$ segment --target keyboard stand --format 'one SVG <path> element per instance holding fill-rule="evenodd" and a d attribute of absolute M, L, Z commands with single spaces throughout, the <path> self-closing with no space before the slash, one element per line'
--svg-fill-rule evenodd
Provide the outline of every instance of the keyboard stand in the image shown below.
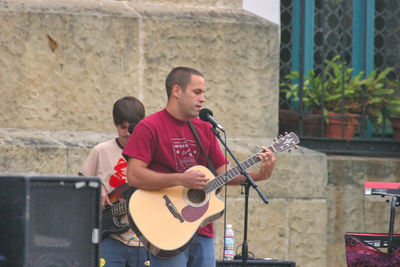
<path fill-rule="evenodd" d="M 395 213 L 395 208 L 400 205 L 400 196 L 394 196 L 392 199 L 391 205 L 390 220 L 388 238 L 388 244 L 387 253 L 390 255 L 388 256 L 392 256 L 392 251 L 393 233 L 394 229 Z"/>

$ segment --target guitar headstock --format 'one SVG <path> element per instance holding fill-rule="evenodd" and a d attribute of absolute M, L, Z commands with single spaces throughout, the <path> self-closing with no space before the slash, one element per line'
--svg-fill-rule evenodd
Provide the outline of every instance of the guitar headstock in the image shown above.
<path fill-rule="evenodd" d="M 274 143 L 269 147 L 270 150 L 274 152 L 280 152 L 286 150 L 292 151 L 290 150 L 293 148 L 297 148 L 297 144 L 301 143 L 298 137 L 295 133 L 291 132 L 289 133 L 285 133 L 285 135 L 283 136 L 279 136 L 279 139 L 274 139 Z"/>

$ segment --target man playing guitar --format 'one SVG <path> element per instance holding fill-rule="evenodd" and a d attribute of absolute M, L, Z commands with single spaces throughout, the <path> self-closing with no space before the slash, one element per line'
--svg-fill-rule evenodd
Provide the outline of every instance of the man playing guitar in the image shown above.
<path fill-rule="evenodd" d="M 196 118 L 205 101 L 206 86 L 204 76 L 196 70 L 188 67 L 177 67 L 170 72 L 166 79 L 166 87 L 168 99 L 166 108 L 142 120 L 136 127 L 123 152 L 128 161 L 127 179 L 129 185 L 146 190 L 158 190 L 176 186 L 183 186 L 189 189 L 203 189 L 209 180 L 204 173 L 198 170 L 186 170 L 195 165 L 207 166 L 207 160 L 198 147 L 195 137 L 188 124 L 189 119 L 192 122 L 198 133 L 201 143 L 218 175 L 224 173 L 227 161 L 224 156 L 213 133 L 209 124 Z M 200 228 L 194 235 L 192 241 L 185 250 L 172 257 L 164 258 L 152 254 L 150 258 L 151 266 L 202 266 L 207 267 L 216 266 L 213 241 L 213 227 L 211 223 Z M 264 151 L 257 155 L 261 161 L 261 168 L 257 171 L 248 171 L 252 178 L 257 181 L 267 179 L 272 173 L 276 159 L 268 148 L 262 147 Z M 240 174 L 228 184 L 240 184 Z M 157 221 L 157 215 L 155 211 L 150 221 Z M 174 239 L 173 233 L 165 233 L 167 238 Z"/>

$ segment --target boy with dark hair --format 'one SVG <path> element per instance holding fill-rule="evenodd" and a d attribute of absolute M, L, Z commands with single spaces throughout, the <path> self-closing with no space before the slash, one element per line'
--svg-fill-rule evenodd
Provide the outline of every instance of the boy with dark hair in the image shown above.
<path fill-rule="evenodd" d="M 139 100 L 132 96 L 127 96 L 117 100 L 114 104 L 113 109 L 113 115 L 114 123 L 117 129 L 118 137 L 114 139 L 96 145 L 92 150 L 80 170 L 79 174 L 85 176 L 96 176 L 101 178 L 102 182 L 102 197 L 101 204 L 104 216 L 104 208 L 110 208 L 113 204 L 109 198 L 109 194 L 118 188 L 124 188 L 124 190 L 129 190 L 129 186 L 123 187 L 127 183 L 126 176 L 127 163 L 122 154 L 123 148 L 125 147 L 130 137 L 129 126 L 136 124 L 145 117 L 145 109 L 143 105 Z M 142 266 L 147 258 L 147 254 L 145 248 L 140 245 L 139 241 L 132 229 L 120 234 L 112 233 L 101 241 L 100 246 L 100 266 L 125 267 L 131 267 Z M 121 220 L 122 225 L 128 223 L 126 214 Z"/>

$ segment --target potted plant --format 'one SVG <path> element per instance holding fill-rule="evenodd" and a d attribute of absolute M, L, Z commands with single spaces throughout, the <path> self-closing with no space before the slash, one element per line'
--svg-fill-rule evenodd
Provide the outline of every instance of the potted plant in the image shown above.
<path fill-rule="evenodd" d="M 387 76 L 393 69 L 391 68 L 387 68 L 380 72 L 373 70 L 366 78 L 361 80 L 359 84 L 361 89 L 358 94 L 354 95 L 354 96 L 350 105 L 350 109 L 357 111 L 355 112 L 363 113 L 366 117 L 374 126 L 376 131 L 380 128 L 383 122 L 384 116 L 384 111 L 388 104 L 390 102 L 394 101 L 393 104 L 395 104 L 395 97 L 394 99 L 393 94 L 394 90 L 387 84 L 391 83 L 387 80 Z"/>
<path fill-rule="evenodd" d="M 324 114 L 327 118 L 325 121 L 325 129 L 324 136 L 331 138 L 342 138 L 342 126 L 343 128 L 343 136 L 345 139 L 349 139 L 353 138 L 359 121 L 360 113 L 355 107 L 354 102 L 360 94 L 360 90 L 363 81 L 362 77 L 363 73 L 361 72 L 353 77 L 353 68 L 348 68 L 345 62 L 339 62 L 341 57 L 337 56 L 330 60 L 326 60 L 326 66 L 324 70 L 325 75 L 324 92 L 324 106 L 323 110 Z"/>
<path fill-rule="evenodd" d="M 321 120 L 320 116 L 315 116 L 316 111 L 320 109 L 321 90 L 319 90 L 320 76 L 316 76 L 313 70 L 310 70 L 308 74 L 304 77 L 302 101 L 303 105 L 303 134 L 306 136 L 320 136 L 320 132 Z M 282 82 L 280 85 L 280 90 L 290 109 L 280 109 L 279 112 L 280 128 L 289 131 L 298 132 L 299 124 L 300 110 L 299 105 L 300 101 L 299 88 L 299 83 L 290 81 L 299 81 L 299 72 L 293 71 L 284 78 L 290 82 Z"/>
<path fill-rule="evenodd" d="M 338 63 L 339 55 L 330 60 L 326 61 L 326 66 L 324 70 L 324 83 L 321 74 L 316 75 L 314 71 L 310 70 L 304 78 L 303 87 L 303 106 L 305 111 L 317 115 L 321 118 L 323 113 L 325 120 L 325 137 L 341 138 L 342 117 L 345 127 L 344 138 L 351 138 L 354 134 L 355 128 L 358 124 L 358 120 L 353 117 L 350 113 L 354 96 L 359 93 L 361 78 L 361 73 L 353 78 L 352 76 L 353 68 L 342 69 L 346 66 L 342 63 Z M 289 101 L 293 104 L 300 102 L 299 89 L 299 85 L 297 81 L 299 78 L 299 73 L 295 71 L 284 77 L 291 82 L 284 82 L 280 84 L 280 90 Z M 336 128 L 338 129 L 337 134 L 334 134 Z M 322 104 L 322 94 L 324 97 L 324 101 Z"/>
<path fill-rule="evenodd" d="M 362 114 L 366 115 L 377 125 L 382 121 L 382 107 L 386 98 L 393 93 L 385 86 L 387 74 L 393 69 L 389 68 L 379 73 L 375 70 L 366 78 L 363 78 L 364 74 L 362 71 L 353 77 L 353 68 L 348 68 L 345 62 L 339 62 L 340 57 L 336 56 L 331 60 L 326 60 L 326 66 L 324 69 L 324 80 L 323 84 L 321 74 L 315 75 L 314 71 L 310 70 L 307 76 L 304 77 L 303 96 L 303 105 L 305 111 L 325 116 L 325 126 L 324 137 L 337 138 L 342 138 L 342 125 L 344 130 L 344 139 L 350 139 L 353 137 L 360 118 Z M 297 103 L 299 100 L 299 86 L 297 82 L 299 76 L 298 72 L 292 72 L 284 78 L 292 81 L 287 83 L 281 83 L 280 90 L 291 103 Z M 320 102 L 323 94 L 324 102 Z"/>
<path fill-rule="evenodd" d="M 387 102 L 386 111 L 392 126 L 393 135 L 393 139 L 395 140 L 399 140 L 400 142 L 400 81 L 390 81 L 388 87 L 393 90 L 393 94 L 389 97 L 387 98 Z"/>

